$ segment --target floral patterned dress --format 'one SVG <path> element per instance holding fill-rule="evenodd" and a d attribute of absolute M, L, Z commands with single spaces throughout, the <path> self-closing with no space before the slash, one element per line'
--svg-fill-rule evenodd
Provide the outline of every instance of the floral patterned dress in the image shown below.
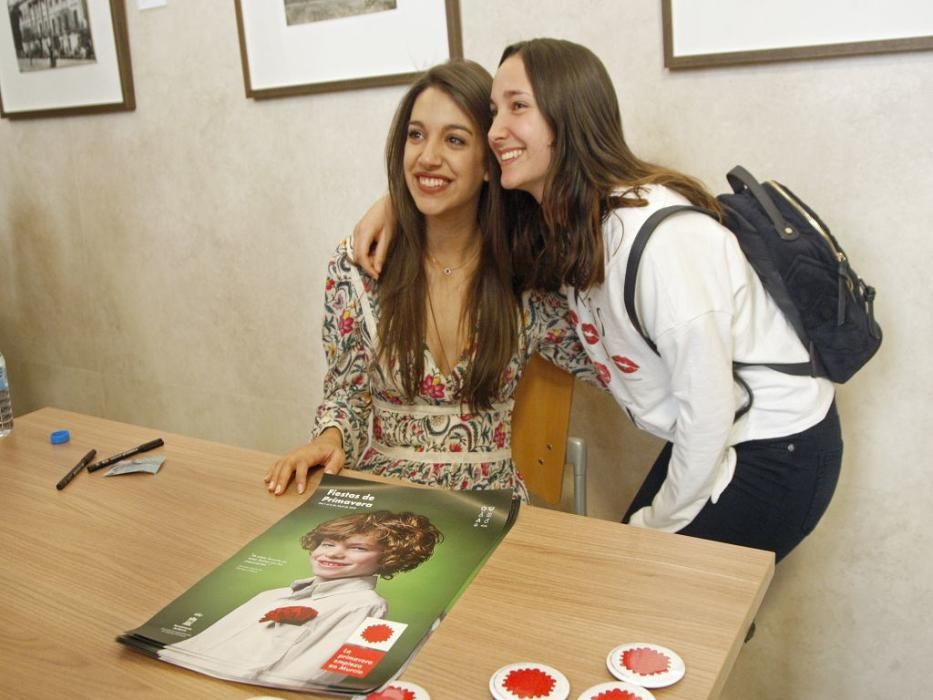
<path fill-rule="evenodd" d="M 376 362 L 379 304 L 378 283 L 359 272 L 348 259 L 344 242 L 329 265 L 325 291 L 324 347 L 328 368 L 324 382 L 324 399 L 316 414 L 314 436 L 331 426 L 342 430 L 347 467 L 424 484 L 456 489 L 517 489 L 524 499 L 528 494 L 511 458 L 511 424 L 513 397 L 526 363 L 535 352 L 578 377 L 597 383 L 595 372 L 574 330 L 565 298 L 559 294 L 531 291 L 523 295 L 523 317 L 518 348 L 505 370 L 499 399 L 490 409 L 473 413 L 456 399 L 469 365 L 464 358 L 445 377 L 425 345 L 425 374 L 413 403 L 408 403 L 397 379 Z"/>

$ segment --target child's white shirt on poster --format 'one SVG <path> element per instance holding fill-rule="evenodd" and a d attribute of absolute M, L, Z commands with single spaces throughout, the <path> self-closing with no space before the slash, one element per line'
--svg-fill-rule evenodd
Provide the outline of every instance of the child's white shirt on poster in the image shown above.
<path fill-rule="evenodd" d="M 313 578 L 295 581 L 291 586 L 261 592 L 201 632 L 186 640 L 169 645 L 159 652 L 160 658 L 194 670 L 226 678 L 261 682 L 265 681 L 284 686 L 299 687 L 307 683 L 328 683 L 342 679 L 341 675 L 323 671 L 322 667 L 367 617 L 384 617 L 387 611 L 386 601 L 375 591 L 377 576 L 367 576 L 319 582 Z M 317 615 L 303 624 L 259 621 L 271 610 L 293 606 L 312 607 Z"/>

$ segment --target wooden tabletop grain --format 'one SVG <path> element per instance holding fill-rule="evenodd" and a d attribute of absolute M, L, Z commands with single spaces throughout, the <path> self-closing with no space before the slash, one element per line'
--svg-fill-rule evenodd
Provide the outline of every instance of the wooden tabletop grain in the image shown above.
<path fill-rule="evenodd" d="M 265 492 L 262 477 L 275 455 L 48 408 L 16 418 L 14 433 L 0 442 L 0 584 L 4 588 L 0 606 L 0 698 L 247 698 L 259 695 L 294 698 L 314 696 L 221 681 L 136 654 L 113 641 L 117 635 L 142 623 L 304 500 L 293 490 L 276 499 Z M 625 642 L 650 642 L 670 647 L 683 657 L 688 671 L 680 683 L 653 691 L 659 700 L 697 700 L 718 697 L 773 575 L 772 554 L 525 506 L 514 527 L 401 678 L 425 686 L 433 700 L 488 699 L 488 678 L 499 666 L 518 661 L 544 662 L 561 670 L 571 680 L 571 699 L 592 685 L 612 680 L 605 664 L 608 651 Z M 162 436 L 166 446 L 148 454 L 168 457 L 159 474 L 111 478 L 81 472 L 62 492 L 54 484 L 92 447 L 103 457 Z M 63 428 L 71 431 L 70 443 L 51 446 L 48 433 Z"/>

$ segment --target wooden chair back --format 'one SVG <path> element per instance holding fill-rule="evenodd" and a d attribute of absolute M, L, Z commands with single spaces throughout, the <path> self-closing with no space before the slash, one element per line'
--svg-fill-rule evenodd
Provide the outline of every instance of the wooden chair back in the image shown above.
<path fill-rule="evenodd" d="M 534 494 L 555 505 L 560 504 L 564 477 L 565 459 L 574 382 L 572 375 L 548 362 L 538 355 L 534 355 L 525 370 L 516 392 L 513 416 L 512 445 L 513 459 L 522 475 L 529 490 Z"/>

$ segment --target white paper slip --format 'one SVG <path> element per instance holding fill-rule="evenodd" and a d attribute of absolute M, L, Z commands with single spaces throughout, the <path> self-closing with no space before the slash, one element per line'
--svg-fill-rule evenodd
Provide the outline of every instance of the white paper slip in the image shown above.
<path fill-rule="evenodd" d="M 147 473 L 156 474 L 165 460 L 165 456 L 155 456 L 136 459 L 124 460 L 113 466 L 104 476 L 114 476 L 132 473 Z"/>

